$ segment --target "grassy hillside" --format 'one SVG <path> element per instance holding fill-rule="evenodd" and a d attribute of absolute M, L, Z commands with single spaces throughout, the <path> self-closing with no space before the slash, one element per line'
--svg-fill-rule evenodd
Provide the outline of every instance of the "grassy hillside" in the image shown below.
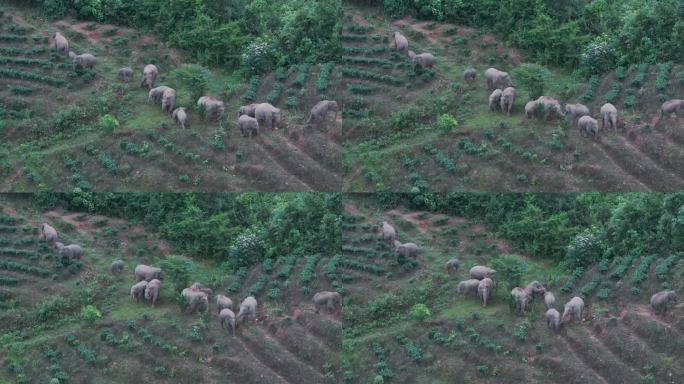
<path fill-rule="evenodd" d="M 310 109 L 317 102 L 335 94 L 339 76 L 335 64 L 305 65 L 279 68 L 273 73 L 246 80 L 237 73 L 216 68 L 209 71 L 206 93 L 226 102 L 225 118 L 220 122 L 205 122 L 198 116 L 192 95 L 197 92 L 193 84 L 182 81 L 180 72 L 187 63 L 182 55 L 149 35 L 124 27 L 65 19 L 48 23 L 33 9 L 6 6 L 0 21 L 0 60 L 4 66 L 0 74 L 0 130 L 5 138 L 0 149 L 0 171 L 4 180 L 0 189 L 7 191 L 31 191 L 40 188 L 68 192 L 74 189 L 101 191 L 229 191 L 246 190 L 331 191 L 340 189 L 340 119 L 316 127 L 305 123 Z M 183 131 L 158 106 L 148 102 L 147 91 L 138 87 L 142 69 L 148 63 L 155 63 L 161 72 L 156 84 L 170 86 L 178 90 L 177 106 L 189 107 L 190 127 Z M 287 122 L 283 129 L 272 131 L 262 130 L 256 139 L 250 140 L 242 137 L 237 129 L 237 111 L 240 105 L 267 101 L 282 109 Z M 49 37 L 58 30 L 68 37 L 73 51 L 93 53 L 99 61 L 93 71 L 74 71 L 72 64 L 49 50 Z M 117 79 L 117 71 L 124 66 L 130 66 L 135 72 L 133 82 L 126 84 Z M 113 116 L 119 125 L 109 123 L 107 115 Z"/>
<path fill-rule="evenodd" d="M 365 265 L 364 271 L 354 271 L 351 277 L 343 331 L 342 378 L 345 383 L 473 383 L 543 383 L 558 382 L 581 383 L 677 383 L 684 380 L 682 361 L 684 326 L 681 305 L 665 318 L 650 314 L 649 297 L 664 288 L 682 291 L 681 278 L 684 271 L 681 255 L 652 255 L 636 253 L 568 273 L 558 264 L 536 256 L 521 254 L 505 240 L 498 237 L 487 227 L 460 217 L 399 207 L 391 210 L 379 208 L 374 199 L 366 196 L 350 196 L 345 203 L 343 257 L 350 263 Z M 471 265 L 492 264 L 502 259 L 522 266 L 521 283 L 538 280 L 555 293 L 558 308 L 575 295 L 584 297 L 586 305 L 582 323 L 565 326 L 557 335 L 547 328 L 544 318 L 544 305 L 538 300 L 524 316 L 513 314 L 509 307 L 507 281 L 502 279 L 487 308 L 476 297 L 464 297 L 456 293 L 457 282 L 466 279 Z M 395 226 L 399 240 L 418 243 L 426 251 L 412 263 L 400 264 L 377 235 L 376 224 L 379 219 L 386 220 Z M 461 261 L 460 272 L 449 277 L 443 265 L 454 256 Z"/>
<path fill-rule="evenodd" d="M 235 338 L 220 328 L 213 295 L 208 313 L 191 315 L 183 312 L 176 300 L 172 282 L 165 278 L 157 307 L 132 301 L 129 295 L 135 265 L 142 263 L 157 265 L 166 261 L 175 253 L 173 246 L 161 239 L 148 228 L 119 219 L 59 209 L 44 211 L 35 208 L 29 199 L 4 195 L 1 200 L 0 251 L 2 258 L 0 265 L 0 323 L 2 368 L 0 372 L 0 383 L 116 383 L 133 382 L 166 383 L 193 382 L 292 383 L 331 383 L 339 381 L 339 347 L 341 340 L 341 319 L 329 314 L 314 315 L 311 300 L 313 293 L 320 290 L 342 289 L 324 275 L 333 255 L 286 256 L 235 272 L 197 258 L 188 258 L 195 266 L 189 281 L 201 281 L 213 288 L 214 292 L 227 294 L 235 302 L 251 294 L 256 296 L 260 304 L 257 323 L 238 327 Z M 63 264 L 55 251 L 38 240 L 36 227 L 44 221 L 53 223 L 63 241 L 82 244 L 88 252 L 81 262 Z M 119 278 L 108 272 L 111 260 L 122 258 L 127 266 Z"/>
<path fill-rule="evenodd" d="M 621 118 L 618 132 L 601 131 L 598 141 L 583 138 L 571 123 L 564 120 L 526 120 L 523 107 L 531 98 L 517 71 L 528 62 L 523 55 L 494 36 L 470 27 L 405 18 L 398 20 L 389 19 L 379 9 L 347 4 L 344 8 L 340 72 L 347 84 L 338 97 L 343 105 L 345 139 L 343 161 L 346 184 L 351 191 L 394 190 L 452 191 L 457 190 L 522 191 L 673 191 L 684 187 L 684 139 L 681 120 L 659 119 L 660 106 L 666 99 L 681 98 L 684 91 L 684 67 L 680 64 L 637 65 L 616 68 L 606 75 L 587 79 L 560 69 L 550 67 L 544 93 L 564 103 L 583 103 L 590 107 L 593 117 L 598 118 L 600 106 L 609 101 L 618 108 Z M 484 71 L 491 66 L 511 73 L 518 91 L 511 118 L 489 110 Z M 389 33 L 400 30 L 409 40 L 409 48 L 417 52 L 431 52 L 438 59 L 435 69 L 414 73 L 408 59 L 390 48 Z M 470 65 L 479 71 L 474 86 L 468 86 L 461 75 Z"/>

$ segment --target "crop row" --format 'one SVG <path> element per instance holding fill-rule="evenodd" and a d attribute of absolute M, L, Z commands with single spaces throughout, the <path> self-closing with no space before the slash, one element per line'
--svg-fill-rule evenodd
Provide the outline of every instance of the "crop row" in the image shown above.
<path fill-rule="evenodd" d="M 589 85 L 585 92 L 581 97 L 582 99 L 586 101 L 590 101 L 594 99 L 594 95 L 599 86 L 600 80 L 599 76 L 595 75 L 591 77 L 589 81 Z"/>
<path fill-rule="evenodd" d="M 356 33 L 363 34 L 368 32 L 372 30 L 372 27 L 357 24 L 353 24 L 349 23 L 351 24 L 345 24 L 343 28 L 348 31 Z"/>
<path fill-rule="evenodd" d="M 644 84 L 646 76 L 647 76 L 650 65 L 648 64 L 641 64 L 637 66 L 637 73 L 632 81 L 632 85 L 635 86 L 640 87 Z"/>
<path fill-rule="evenodd" d="M 10 216 L 2 214 L 0 214 L 0 222 L 1 224 L 14 225 L 18 222 L 17 218 Z"/>
<path fill-rule="evenodd" d="M 245 267 L 240 267 L 236 273 L 235 273 L 233 281 L 231 283 L 228 288 L 229 291 L 235 293 L 239 291 L 244 281 L 247 274 L 247 268 Z"/>
<path fill-rule="evenodd" d="M 271 91 L 267 94 L 266 99 L 267 102 L 271 104 L 276 104 L 280 96 L 282 91 L 283 85 L 281 82 L 275 82 Z"/>
<path fill-rule="evenodd" d="M 673 62 L 663 63 L 658 65 L 658 72 L 655 83 L 656 90 L 660 92 L 664 92 L 667 88 L 669 83 L 669 74 L 673 66 Z"/>
<path fill-rule="evenodd" d="M 376 45 L 378 46 L 362 47 L 343 47 L 342 52 L 346 55 L 372 55 L 376 54 L 385 53 L 387 50 L 386 46 L 382 45 Z"/>
<path fill-rule="evenodd" d="M 344 34 L 342 35 L 341 36 L 341 40 L 344 41 L 354 41 L 359 42 L 368 40 L 366 35 L 352 34 Z"/>
<path fill-rule="evenodd" d="M 319 93 L 324 92 L 328 87 L 333 68 L 334 68 L 334 62 L 328 62 L 321 65 L 318 78 L 316 82 L 316 87 Z"/>
<path fill-rule="evenodd" d="M 21 280 L 13 276 L 9 275 L 0 275 L 0 285 L 4 285 L 11 286 L 18 285 Z"/>
<path fill-rule="evenodd" d="M 258 280 L 253 284 L 248 289 L 249 294 L 255 296 L 259 294 L 265 287 L 268 283 L 270 278 L 266 275 L 261 275 Z"/>
<path fill-rule="evenodd" d="M 257 94 L 259 88 L 260 82 L 260 77 L 257 75 L 251 77 L 248 89 L 246 91 L 242 99 L 246 102 L 252 102 L 256 100 Z"/>
<path fill-rule="evenodd" d="M 293 82 L 293 86 L 303 87 L 307 80 L 308 79 L 311 66 L 311 64 L 307 63 L 303 63 L 298 66 L 297 73 L 294 81 Z"/>
<path fill-rule="evenodd" d="M 0 41 L 18 42 L 19 41 L 25 41 L 29 40 L 27 36 L 10 34 L 0 34 Z"/>
<path fill-rule="evenodd" d="M 602 280 L 600 275 L 596 274 L 597 275 L 594 275 L 590 281 L 580 288 L 580 296 L 585 299 L 588 298 L 591 293 L 597 288 L 599 284 Z"/>
<path fill-rule="evenodd" d="M 375 274 L 379 275 L 384 273 L 385 269 L 381 266 L 375 264 L 367 263 L 363 263 L 352 259 L 346 258 L 341 258 L 339 261 L 339 265 L 346 268 L 352 269 Z"/>
<path fill-rule="evenodd" d="M 580 267 L 577 267 L 572 273 L 568 280 L 565 283 L 561 288 L 561 291 L 565 293 L 571 293 L 574 288 L 576 284 L 581 278 L 584 272 L 584 268 Z"/>
<path fill-rule="evenodd" d="M 43 268 L 37 267 L 16 262 L 9 260 L 0 260 L 0 269 L 4 270 L 13 271 L 17 271 L 41 277 L 46 277 L 49 275 L 49 271 Z"/>
<path fill-rule="evenodd" d="M 60 79 L 54 77 L 38 74 L 31 72 L 21 71 L 10 68 L 0 68 L 0 78 L 10 78 L 19 79 L 44 83 L 54 86 L 62 86 L 64 83 L 64 81 Z"/>
<path fill-rule="evenodd" d="M 357 57 L 351 56 L 342 56 L 341 60 L 343 63 L 352 64 L 370 65 L 375 66 L 380 66 L 384 68 L 392 68 L 393 64 L 388 60 L 368 57 L 358 56 Z"/>
<path fill-rule="evenodd" d="M 46 52 L 47 48 L 43 46 L 38 46 L 40 47 L 28 48 L 26 49 L 14 47 L 0 47 L 0 54 L 7 55 L 28 55 L 41 54 Z"/>
<path fill-rule="evenodd" d="M 7 64 L 30 65 L 37 65 L 47 69 L 52 68 L 52 63 L 48 60 L 39 59 L 35 59 L 20 57 L 16 57 L 0 56 L 0 64 Z"/>
<path fill-rule="evenodd" d="M 650 255 L 642 258 L 641 263 L 637 267 L 633 273 L 631 281 L 633 285 L 638 285 L 642 283 L 646 279 L 648 271 L 652 262 L 656 259 L 656 255 Z"/>
<path fill-rule="evenodd" d="M 279 273 L 278 272 L 278 277 L 285 279 L 287 279 L 291 273 L 296 263 L 298 257 L 296 256 L 288 256 L 288 257 L 284 259 L 284 262 L 282 267 Z"/>
<path fill-rule="evenodd" d="M 630 267 L 633 261 L 637 257 L 636 253 L 631 253 L 621 258 L 616 262 L 616 266 L 610 276 L 612 279 L 619 280 L 623 277 L 626 272 Z"/>
<path fill-rule="evenodd" d="M 682 256 L 680 255 L 671 255 L 664 259 L 659 263 L 655 266 L 655 273 L 658 278 L 662 282 L 666 281 L 669 273 L 671 270 Z"/>
<path fill-rule="evenodd" d="M 336 280 L 338 276 L 337 275 L 337 269 L 339 265 L 342 258 L 342 256 L 340 255 L 335 255 L 325 264 L 323 269 L 324 273 L 325 276 L 330 280 Z"/>
<path fill-rule="evenodd" d="M 33 258 L 38 256 L 37 252 L 29 250 L 20 249 L 8 248 L 3 248 L 1 249 L 0 250 L 0 255 L 15 256 L 30 258 Z"/>
<path fill-rule="evenodd" d="M 311 255 L 306 257 L 306 261 L 299 275 L 300 281 L 303 285 L 309 285 L 313 280 L 315 276 L 314 271 L 315 273 L 315 268 L 319 261 L 320 261 L 321 257 L 320 255 Z"/>
<path fill-rule="evenodd" d="M 377 81 L 387 83 L 393 85 L 398 86 L 402 84 L 402 80 L 396 76 L 386 75 L 378 73 L 351 68 L 342 68 L 342 75 L 346 77 Z"/>

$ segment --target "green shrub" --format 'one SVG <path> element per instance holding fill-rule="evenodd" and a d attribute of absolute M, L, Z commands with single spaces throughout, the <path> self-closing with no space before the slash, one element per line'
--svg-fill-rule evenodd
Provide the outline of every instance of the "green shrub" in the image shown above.
<path fill-rule="evenodd" d="M 421 303 L 417 303 L 410 310 L 409 314 L 411 318 L 415 321 L 420 323 L 424 322 L 431 317 L 432 313 L 426 305 Z"/>
<path fill-rule="evenodd" d="M 97 308 L 92 305 L 88 305 L 84 307 L 83 306 L 81 313 L 81 318 L 85 321 L 90 324 L 92 324 L 100 318 L 103 317 L 101 313 Z"/>
<path fill-rule="evenodd" d="M 107 133 L 111 133 L 112 132 L 119 127 L 119 123 L 117 119 L 113 116 L 109 114 L 100 117 L 99 122 L 99 126 L 101 130 Z"/>

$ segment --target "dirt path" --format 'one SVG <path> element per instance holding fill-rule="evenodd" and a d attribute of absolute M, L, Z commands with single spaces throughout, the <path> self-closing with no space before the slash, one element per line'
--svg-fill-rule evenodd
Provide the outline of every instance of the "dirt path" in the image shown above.
<path fill-rule="evenodd" d="M 268 372 L 271 378 L 265 378 L 263 374 L 260 378 L 265 382 L 269 383 L 273 382 L 291 384 L 291 382 L 287 380 L 283 377 L 279 375 L 276 371 L 272 369 L 256 356 L 248 345 L 239 337 L 235 337 L 234 339 L 236 343 L 241 345 L 243 349 L 251 359 L 264 369 L 260 370 L 263 372 Z"/>

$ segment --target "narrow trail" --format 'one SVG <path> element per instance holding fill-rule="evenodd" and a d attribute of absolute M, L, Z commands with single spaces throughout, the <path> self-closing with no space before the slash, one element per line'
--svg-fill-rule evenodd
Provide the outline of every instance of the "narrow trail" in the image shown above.
<path fill-rule="evenodd" d="M 581 349 L 583 347 L 581 345 L 577 346 L 574 344 L 574 340 L 571 342 L 564 337 L 557 338 L 566 346 L 565 350 L 570 352 L 574 359 L 585 367 L 587 372 L 591 372 L 595 378 L 599 380 L 603 384 L 610 384 L 610 381 L 605 378 L 592 364 L 588 363 L 587 359 L 583 356 L 577 353 L 577 348 Z"/>
<path fill-rule="evenodd" d="M 625 359 L 618 353 L 609 345 L 607 345 L 605 341 L 597 336 L 594 329 L 590 326 L 585 328 L 587 336 L 593 343 L 597 345 L 601 345 L 605 350 L 609 351 L 614 358 L 621 363 L 636 377 L 640 377 L 642 375 L 636 371 L 630 363 L 625 361 Z"/>
<path fill-rule="evenodd" d="M 270 367 L 263 361 L 254 354 L 250 347 L 239 337 L 235 337 L 235 341 L 242 346 L 243 350 L 248 354 L 251 359 L 263 368 L 262 372 L 268 372 L 272 377 L 264 381 L 268 383 L 275 383 L 296 384 L 295 382 L 291 382 L 281 376 L 274 370 Z M 265 379 L 264 376 L 260 378 Z"/>
<path fill-rule="evenodd" d="M 614 157 L 610 154 L 608 150 L 604 149 L 604 145 L 594 142 L 590 143 L 594 149 L 595 147 L 595 154 L 597 153 L 606 161 L 610 164 L 610 168 L 620 170 L 622 174 L 628 178 L 630 182 L 623 181 L 621 187 L 615 189 L 627 189 L 626 186 L 631 185 L 638 186 L 633 190 L 638 191 L 650 191 L 653 189 L 643 182 L 635 175 L 630 172 L 621 165 Z"/>

